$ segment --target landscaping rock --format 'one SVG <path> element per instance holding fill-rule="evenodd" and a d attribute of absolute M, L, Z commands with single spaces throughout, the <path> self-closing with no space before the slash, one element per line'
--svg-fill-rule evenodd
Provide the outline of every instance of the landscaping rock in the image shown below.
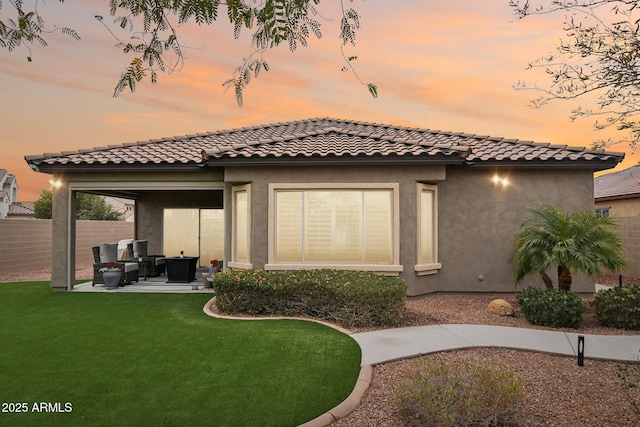
<path fill-rule="evenodd" d="M 490 302 L 486 310 L 491 313 L 503 316 L 513 316 L 514 312 L 513 308 L 510 303 L 502 299 L 497 299 Z"/>

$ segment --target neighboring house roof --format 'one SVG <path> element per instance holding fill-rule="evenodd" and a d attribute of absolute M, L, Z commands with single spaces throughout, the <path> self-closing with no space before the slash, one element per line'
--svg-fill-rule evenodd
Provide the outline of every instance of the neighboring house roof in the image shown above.
<path fill-rule="evenodd" d="M 640 197 L 640 163 L 634 166 L 624 170 L 599 176 L 594 181 L 594 196 L 596 200 L 602 200 L 619 199 Z"/>
<path fill-rule="evenodd" d="M 579 167 L 601 170 L 613 167 L 623 159 L 624 153 L 585 150 L 580 148 L 494 137 L 326 118 L 319 118 L 166 138 L 67 152 L 24 156 L 27 163 L 35 170 L 45 172 L 60 170 L 95 170 L 96 164 L 112 170 L 152 169 L 157 168 L 191 169 L 205 165 L 212 166 L 255 164 L 293 164 L 340 163 L 344 164 L 411 163 L 431 163 L 464 164 L 476 167 L 508 166 L 521 167 Z"/>
<path fill-rule="evenodd" d="M 10 205 L 7 216 L 9 217 L 14 216 L 27 217 L 31 216 L 35 216 L 34 206 L 35 202 L 31 201 L 32 202 L 15 202 Z"/>

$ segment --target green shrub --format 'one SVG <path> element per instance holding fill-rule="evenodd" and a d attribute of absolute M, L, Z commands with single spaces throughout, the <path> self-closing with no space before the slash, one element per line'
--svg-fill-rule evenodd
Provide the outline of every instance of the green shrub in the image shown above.
<path fill-rule="evenodd" d="M 401 279 L 372 273 L 323 269 L 321 270 L 303 270 L 278 273 L 259 270 L 229 270 L 216 274 L 213 285 L 216 295 L 217 308 L 224 313 L 244 313 L 254 315 L 306 315 L 335 322 L 346 327 L 380 325 L 396 325 L 401 320 L 405 306 L 406 285 Z"/>
<path fill-rule="evenodd" d="M 634 330 L 640 330 L 640 285 L 636 284 L 632 284 L 599 291 L 591 304 L 595 309 L 597 319 L 601 325 L 623 329 Z"/>
<path fill-rule="evenodd" d="M 404 380 L 397 390 L 397 395 L 400 402 L 400 413 L 406 425 L 427 426 L 517 426 L 516 416 L 519 403 L 523 397 L 523 390 L 521 382 L 506 366 L 473 365 L 459 362 L 451 363 L 425 358 L 416 362 L 418 370 L 414 375 Z"/>
<path fill-rule="evenodd" d="M 517 296 L 517 300 L 520 305 L 525 318 L 530 324 L 560 328 L 564 327 L 571 328 L 578 328 L 582 321 L 582 316 L 585 310 L 585 307 L 581 299 L 576 293 L 561 291 L 557 291 L 553 289 L 540 289 L 529 287 L 521 291 Z"/>

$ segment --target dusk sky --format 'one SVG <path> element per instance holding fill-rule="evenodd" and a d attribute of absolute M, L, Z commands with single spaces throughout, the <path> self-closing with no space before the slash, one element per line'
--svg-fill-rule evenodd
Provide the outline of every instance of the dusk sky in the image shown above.
<path fill-rule="evenodd" d="M 0 138 L 0 167 L 17 176 L 20 201 L 37 200 L 51 176 L 31 171 L 24 160 L 25 155 L 59 152 L 237 127 L 317 117 L 330 117 L 581 146 L 587 146 L 595 139 L 616 135 L 594 131 L 591 118 L 570 122 L 569 113 L 577 104 L 557 102 L 538 110 L 527 106 L 534 93 L 512 89 L 518 81 L 548 83 L 543 72 L 525 70 L 528 63 L 552 51 L 562 35 L 563 15 L 515 19 L 506 0 L 419 0 L 392 2 L 377 0 L 345 2 L 359 10 L 362 28 L 357 35 L 357 45 L 346 49 L 347 54 L 359 56 L 355 64 L 362 80 L 375 83 L 380 91 L 377 100 L 349 73 L 343 73 L 338 39 L 339 1 L 322 1 L 323 39 L 311 39 L 308 47 L 291 54 L 285 46 L 266 54 L 271 69 L 247 86 L 243 108 L 237 106 L 233 92 L 221 88 L 242 58 L 252 52 L 247 37 L 235 42 L 225 16 L 211 27 L 186 26 L 178 29 L 183 44 L 189 47 L 185 66 L 170 75 L 160 74 L 157 85 L 146 81 L 134 93 L 124 92 L 117 98 L 112 98 L 113 89 L 130 59 L 114 47 L 115 41 L 93 16 L 100 15 L 111 25 L 107 1 L 99 0 L 61 3 L 50 0 L 39 9 L 49 25 L 73 27 L 81 37 L 80 43 L 58 33 L 46 36 L 49 47 L 31 46 L 33 62 L 26 62 L 26 49 L 0 50 Z M 629 167 L 639 160 L 623 143 L 609 149 L 629 153 L 618 169 Z M 0 8 L 0 16 L 5 17 L 7 12 Z"/>

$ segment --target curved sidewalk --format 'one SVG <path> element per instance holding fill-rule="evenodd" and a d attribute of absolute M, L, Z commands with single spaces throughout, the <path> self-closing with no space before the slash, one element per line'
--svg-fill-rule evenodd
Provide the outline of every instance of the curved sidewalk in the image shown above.
<path fill-rule="evenodd" d="M 361 366 L 374 365 L 391 361 L 410 358 L 430 353 L 480 347 L 498 347 L 541 352 L 569 356 L 578 356 L 578 336 L 584 336 L 584 358 L 629 362 L 640 362 L 640 335 L 594 335 L 520 328 L 482 325 L 448 324 L 410 327 L 351 334 L 352 338 L 358 343 L 362 351 Z"/>

